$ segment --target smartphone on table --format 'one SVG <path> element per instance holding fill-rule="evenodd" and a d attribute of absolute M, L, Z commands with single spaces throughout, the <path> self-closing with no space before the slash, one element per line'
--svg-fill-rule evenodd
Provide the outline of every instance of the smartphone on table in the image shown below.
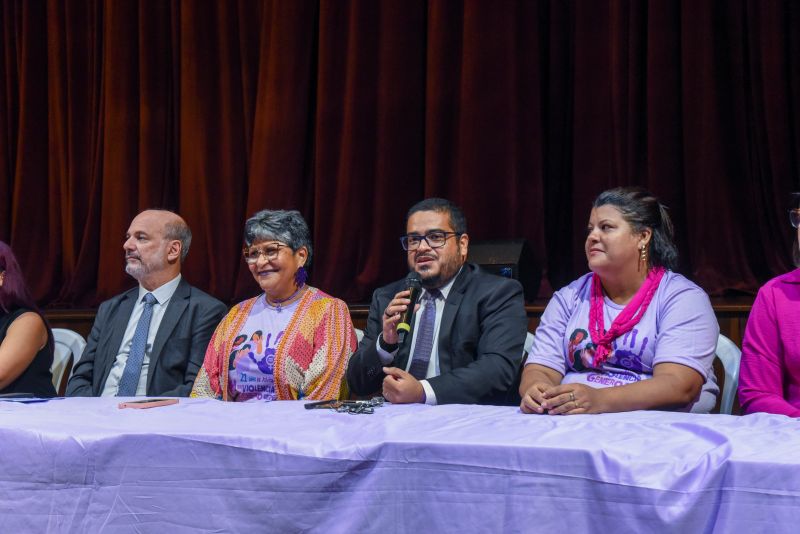
<path fill-rule="evenodd" d="M 179 400 L 176 398 L 151 398 L 132 401 L 127 401 L 119 403 L 118 408 L 121 409 L 125 408 L 144 409 L 177 404 Z"/>

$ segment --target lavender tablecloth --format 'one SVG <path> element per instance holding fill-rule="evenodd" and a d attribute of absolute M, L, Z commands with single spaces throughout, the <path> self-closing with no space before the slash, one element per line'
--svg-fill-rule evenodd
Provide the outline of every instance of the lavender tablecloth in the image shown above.
<path fill-rule="evenodd" d="M 384 406 L 371 415 L 351 415 L 303 408 L 303 402 L 227 404 L 218 401 L 183 399 L 176 405 L 145 410 L 117 409 L 117 399 L 61 399 L 39 404 L 0 403 L 0 532 L 557 532 L 568 528 L 570 532 L 798 532 L 800 521 L 800 421 L 762 414 L 741 417 L 650 412 L 567 417 L 527 416 L 510 407 L 456 406 Z"/>

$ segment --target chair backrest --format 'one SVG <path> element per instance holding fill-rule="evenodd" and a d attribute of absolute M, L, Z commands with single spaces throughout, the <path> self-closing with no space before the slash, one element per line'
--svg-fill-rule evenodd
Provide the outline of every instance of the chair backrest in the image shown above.
<path fill-rule="evenodd" d="M 78 333 L 68 329 L 58 328 L 52 329 L 54 341 L 54 361 L 51 369 L 53 384 L 56 391 L 59 396 L 63 396 L 66 390 L 66 386 L 73 367 L 81 356 L 86 344 L 85 339 Z"/>
<path fill-rule="evenodd" d="M 732 414 L 734 398 L 738 387 L 739 371 L 741 356 L 741 350 L 733 341 L 721 334 L 720 333 L 718 340 L 716 351 L 716 355 L 720 360 L 723 366 L 725 375 L 720 406 L 720 414 Z"/>
<path fill-rule="evenodd" d="M 523 360 L 522 364 L 524 367 L 525 360 L 532 350 L 532 346 L 534 342 L 534 334 L 530 332 L 527 332 L 525 341 L 524 345 L 523 356 Z"/>
<path fill-rule="evenodd" d="M 521 399 L 518 392 L 521 382 L 521 378 L 527 358 L 527 356 L 530 352 L 534 341 L 534 334 L 530 332 L 527 332 L 521 356 L 518 363 L 518 367 L 514 381 L 509 389 L 501 400 L 502 404 L 507 405 L 519 405 Z"/>

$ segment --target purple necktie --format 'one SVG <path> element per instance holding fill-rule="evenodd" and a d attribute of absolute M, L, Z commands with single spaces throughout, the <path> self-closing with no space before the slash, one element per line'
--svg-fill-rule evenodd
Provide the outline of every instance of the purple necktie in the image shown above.
<path fill-rule="evenodd" d="M 413 376 L 417 379 L 421 380 L 426 378 L 434 342 L 434 335 L 436 315 L 436 299 L 441 296 L 441 292 L 437 289 L 427 290 L 425 306 L 419 324 L 416 343 L 409 372 Z"/>

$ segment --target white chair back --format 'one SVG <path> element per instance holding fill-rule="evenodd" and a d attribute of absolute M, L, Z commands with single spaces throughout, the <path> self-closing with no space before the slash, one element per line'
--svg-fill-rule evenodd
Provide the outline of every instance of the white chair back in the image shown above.
<path fill-rule="evenodd" d="M 517 365 L 516 377 L 510 388 L 507 391 L 504 399 L 502 402 L 506 405 L 518 405 L 521 399 L 518 393 L 522 375 L 528 355 L 531 351 L 534 339 L 534 334 L 530 332 L 527 332 L 523 347 L 523 351 Z"/>
<path fill-rule="evenodd" d="M 529 355 L 532 349 L 532 346 L 534 342 L 534 334 L 530 332 L 527 332 L 526 337 L 525 344 L 524 342 L 523 360 L 527 358 L 527 355 Z M 523 363 L 524 366 L 524 360 Z"/>
<path fill-rule="evenodd" d="M 734 398 L 738 387 L 739 371 L 741 356 L 741 350 L 733 341 L 721 334 L 720 333 L 716 350 L 716 355 L 720 360 L 723 365 L 725 376 L 721 399 L 720 410 L 721 414 L 732 414 Z"/>
<path fill-rule="evenodd" d="M 79 360 L 86 345 L 85 339 L 78 333 L 68 329 L 58 328 L 53 328 L 52 330 L 54 341 L 54 361 L 51 369 L 53 384 L 56 391 L 59 395 L 63 395 L 69 376 L 74 365 Z"/>

